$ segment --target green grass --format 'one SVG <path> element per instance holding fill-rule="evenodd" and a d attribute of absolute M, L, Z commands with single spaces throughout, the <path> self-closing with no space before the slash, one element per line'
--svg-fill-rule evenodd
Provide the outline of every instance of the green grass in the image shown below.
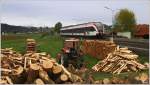
<path fill-rule="evenodd" d="M 137 72 L 125 72 L 118 74 L 114 74 L 103 72 L 94 72 L 92 73 L 95 80 L 101 80 L 105 78 L 110 78 L 110 79 L 114 77 L 116 77 L 124 79 L 129 78 L 133 78 L 138 75 L 142 73 L 144 73 L 149 74 L 149 70 L 147 68 L 146 70 L 142 70 Z"/>
<path fill-rule="evenodd" d="M 86 56 L 83 56 L 84 61 L 85 61 L 88 68 L 92 68 L 99 60 L 89 55 L 84 55 Z"/>
<path fill-rule="evenodd" d="M 42 38 L 41 35 L 42 34 L 29 34 L 25 35 L 16 35 L 16 37 L 10 37 L 15 39 L 5 39 L 3 40 L 2 38 L 1 47 L 4 48 L 9 48 L 11 47 L 15 50 L 21 53 L 25 53 L 26 49 L 26 39 L 28 38 L 32 38 L 36 40 L 37 44 L 37 51 L 40 52 L 46 52 L 50 54 L 51 54 L 52 57 L 55 57 L 56 56 L 59 51 L 60 53 L 60 51 L 63 46 L 63 39 L 59 36 L 46 36 Z M 13 36 L 15 35 L 7 35 L 7 37 Z M 20 37 L 20 36 L 25 36 L 21 38 Z"/>

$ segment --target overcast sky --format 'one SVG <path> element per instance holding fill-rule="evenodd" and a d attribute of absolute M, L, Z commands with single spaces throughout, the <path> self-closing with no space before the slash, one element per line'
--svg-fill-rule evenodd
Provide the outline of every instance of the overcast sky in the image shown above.
<path fill-rule="evenodd" d="M 137 20 L 137 23 L 144 24 L 149 24 L 150 22 L 150 1 L 148 0 L 102 0 L 1 0 L 1 21 L 2 23 L 6 23 L 14 25 L 34 26 L 50 26 L 48 27 L 54 26 L 55 23 L 60 21 L 61 22 L 63 23 L 63 26 L 74 24 L 89 22 L 94 21 L 99 21 L 106 24 L 111 25 L 112 23 L 112 12 L 104 7 L 106 6 L 116 11 L 115 12 L 113 15 L 121 9 L 126 8 L 134 12 Z"/>

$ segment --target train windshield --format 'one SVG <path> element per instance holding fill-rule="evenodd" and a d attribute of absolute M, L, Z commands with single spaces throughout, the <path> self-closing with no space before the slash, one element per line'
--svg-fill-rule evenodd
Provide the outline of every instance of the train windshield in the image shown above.
<path fill-rule="evenodd" d="M 99 31 L 102 31 L 103 29 L 103 24 L 99 23 L 95 23 L 96 26 Z"/>

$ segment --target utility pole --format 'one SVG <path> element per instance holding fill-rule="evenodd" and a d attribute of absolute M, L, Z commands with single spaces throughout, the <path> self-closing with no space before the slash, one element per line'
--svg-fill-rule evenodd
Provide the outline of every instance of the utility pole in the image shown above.
<path fill-rule="evenodd" d="M 112 30 L 113 28 L 114 16 L 114 11 L 116 11 L 106 6 L 103 8 L 105 8 L 111 11 L 112 15 Z M 113 32 L 112 35 L 112 43 L 114 41 L 113 36 Z"/>

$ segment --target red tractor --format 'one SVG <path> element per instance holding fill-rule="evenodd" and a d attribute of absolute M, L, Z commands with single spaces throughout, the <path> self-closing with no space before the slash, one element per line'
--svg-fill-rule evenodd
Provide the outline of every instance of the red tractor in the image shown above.
<path fill-rule="evenodd" d="M 82 65 L 83 61 L 83 56 L 82 58 L 83 54 L 83 53 L 80 48 L 80 41 L 81 40 L 72 38 L 70 39 L 65 40 L 64 45 L 64 47 L 62 49 L 62 53 L 58 55 L 57 59 L 59 63 L 60 63 L 66 67 L 68 67 L 69 64 L 72 64 L 74 67 L 80 69 L 78 68 L 82 67 L 83 63 Z"/>

